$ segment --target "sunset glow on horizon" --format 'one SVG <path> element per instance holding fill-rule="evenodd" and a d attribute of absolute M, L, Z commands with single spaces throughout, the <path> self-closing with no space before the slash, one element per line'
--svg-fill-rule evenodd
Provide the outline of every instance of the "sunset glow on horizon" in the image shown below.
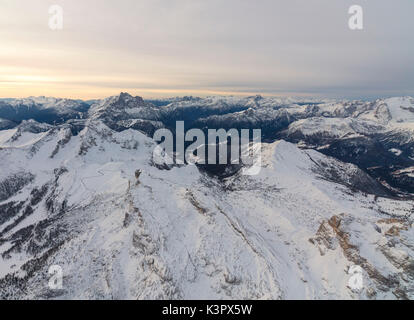
<path fill-rule="evenodd" d="M 254 1 L 196 1 L 184 0 L 162 1 L 142 1 L 122 0 L 117 2 L 97 0 L 76 1 L 50 0 L 29 1 L 19 0 L 0 0 L 0 98 L 36 96 L 51 96 L 81 99 L 96 99 L 118 94 L 122 91 L 146 97 L 159 97 L 193 95 L 248 95 L 361 97 L 414 95 L 414 43 L 413 39 L 414 21 L 411 16 L 414 6 L 412 1 L 399 0 L 400 6 L 384 0 L 365 4 L 366 30 L 352 33 L 347 27 L 349 1 L 330 2 L 318 0 L 308 4 L 300 0 L 286 1 L 264 1 L 259 5 Z M 52 31 L 49 27 L 49 7 L 54 4 L 63 7 L 64 29 Z"/>

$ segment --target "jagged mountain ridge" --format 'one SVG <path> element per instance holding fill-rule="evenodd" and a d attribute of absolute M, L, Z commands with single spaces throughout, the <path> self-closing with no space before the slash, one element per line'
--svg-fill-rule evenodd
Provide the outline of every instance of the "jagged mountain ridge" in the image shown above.
<path fill-rule="evenodd" d="M 34 120 L 51 124 L 59 124 L 71 119 L 82 119 L 89 108 L 88 103 L 78 100 L 64 99 L 48 97 L 30 97 L 32 98 L 18 99 L 14 99 L 0 100 L 0 120 L 6 120 L 11 121 L 17 124 L 24 120 Z"/>

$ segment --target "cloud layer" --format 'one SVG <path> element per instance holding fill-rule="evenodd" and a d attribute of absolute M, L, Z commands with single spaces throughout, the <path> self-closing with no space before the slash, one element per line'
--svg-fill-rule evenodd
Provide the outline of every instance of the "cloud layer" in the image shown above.
<path fill-rule="evenodd" d="M 350 1 L 304 0 L 228 0 L 224 1 L 214 0 L 82 0 L 61 1 L 0 0 L 0 97 L 47 95 L 88 98 L 95 98 L 115 94 L 122 90 L 145 96 L 153 96 L 227 94 L 318 95 L 337 97 L 367 97 L 399 95 L 414 95 L 414 20 L 412 16 L 414 5 L 413 0 L 356 0 Z M 351 31 L 348 27 L 348 7 L 357 3 L 364 8 L 364 31 Z M 62 5 L 64 12 L 64 29 L 52 32 L 48 27 L 48 7 L 53 4 Z"/>

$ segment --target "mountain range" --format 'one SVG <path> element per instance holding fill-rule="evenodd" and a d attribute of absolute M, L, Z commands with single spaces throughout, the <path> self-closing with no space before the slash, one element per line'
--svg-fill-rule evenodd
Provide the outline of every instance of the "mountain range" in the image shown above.
<path fill-rule="evenodd" d="M 412 229 L 414 206 L 414 97 L 396 97 L 372 101 L 266 97 L 189 97 L 147 100 L 123 93 L 102 100 L 86 101 L 43 97 L 0 100 L 0 298 L 5 299 L 383 299 L 414 299 L 414 234 Z M 152 137 L 157 128 L 174 129 L 177 121 L 184 121 L 186 129 L 262 129 L 261 155 L 261 173 L 252 176 L 242 175 L 243 167 L 196 165 L 159 166 L 155 163 L 153 152 L 157 144 Z M 49 287 L 49 267 L 59 265 L 63 271 L 63 288 L 56 290 Z M 349 284 L 353 265 L 362 268 L 363 287 L 357 290 Z"/>

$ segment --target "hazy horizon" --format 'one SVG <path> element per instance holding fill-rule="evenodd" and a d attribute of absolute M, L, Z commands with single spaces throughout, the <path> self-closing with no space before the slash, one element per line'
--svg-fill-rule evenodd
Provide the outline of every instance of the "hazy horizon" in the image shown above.
<path fill-rule="evenodd" d="M 32 96 L 48 96 L 87 100 L 104 98 L 125 91 L 148 99 L 191 95 L 195 96 L 222 95 L 246 96 L 260 94 L 264 96 L 295 96 L 355 99 L 366 99 L 414 95 L 414 43 L 413 39 L 414 21 L 411 16 L 414 8 L 414 2 L 407 0 L 388 1 L 380 0 L 374 2 L 362 1 L 291 0 L 254 2 L 245 0 L 211 1 L 169 0 L 141 1 L 123 0 L 116 2 L 104 0 L 66 1 L 61 0 L 49 1 L 1 0 L 0 23 L 0 98 L 20 98 Z M 359 4 L 364 10 L 364 30 L 354 32 L 348 28 L 349 6 Z M 63 29 L 54 31 L 49 28 L 49 7 L 56 4 L 63 8 Z"/>
<path fill-rule="evenodd" d="M 155 96 L 139 94 L 135 94 L 124 90 L 114 94 L 93 98 L 81 98 L 74 96 L 53 96 L 35 95 L 16 97 L 0 97 L 0 101 L 19 99 L 40 98 L 44 97 L 49 98 L 64 99 L 85 101 L 100 100 L 114 96 L 118 96 L 122 93 L 127 93 L 134 97 L 138 96 L 146 100 L 169 99 L 182 98 L 190 96 L 196 98 L 223 97 L 234 97 L 238 98 L 260 96 L 267 98 L 293 98 L 304 99 L 308 98 L 314 100 L 320 99 L 345 100 L 352 100 L 371 101 L 379 99 L 384 99 L 398 97 L 409 97 L 414 98 L 414 95 L 387 95 L 377 96 L 355 97 L 350 97 L 342 96 L 334 97 L 319 95 L 284 95 L 282 94 L 278 95 L 255 93 L 231 94 L 226 94 L 221 92 L 216 94 L 200 94 L 196 95 L 192 94 L 174 95 L 168 95 L 167 93 L 164 95 Z"/>

